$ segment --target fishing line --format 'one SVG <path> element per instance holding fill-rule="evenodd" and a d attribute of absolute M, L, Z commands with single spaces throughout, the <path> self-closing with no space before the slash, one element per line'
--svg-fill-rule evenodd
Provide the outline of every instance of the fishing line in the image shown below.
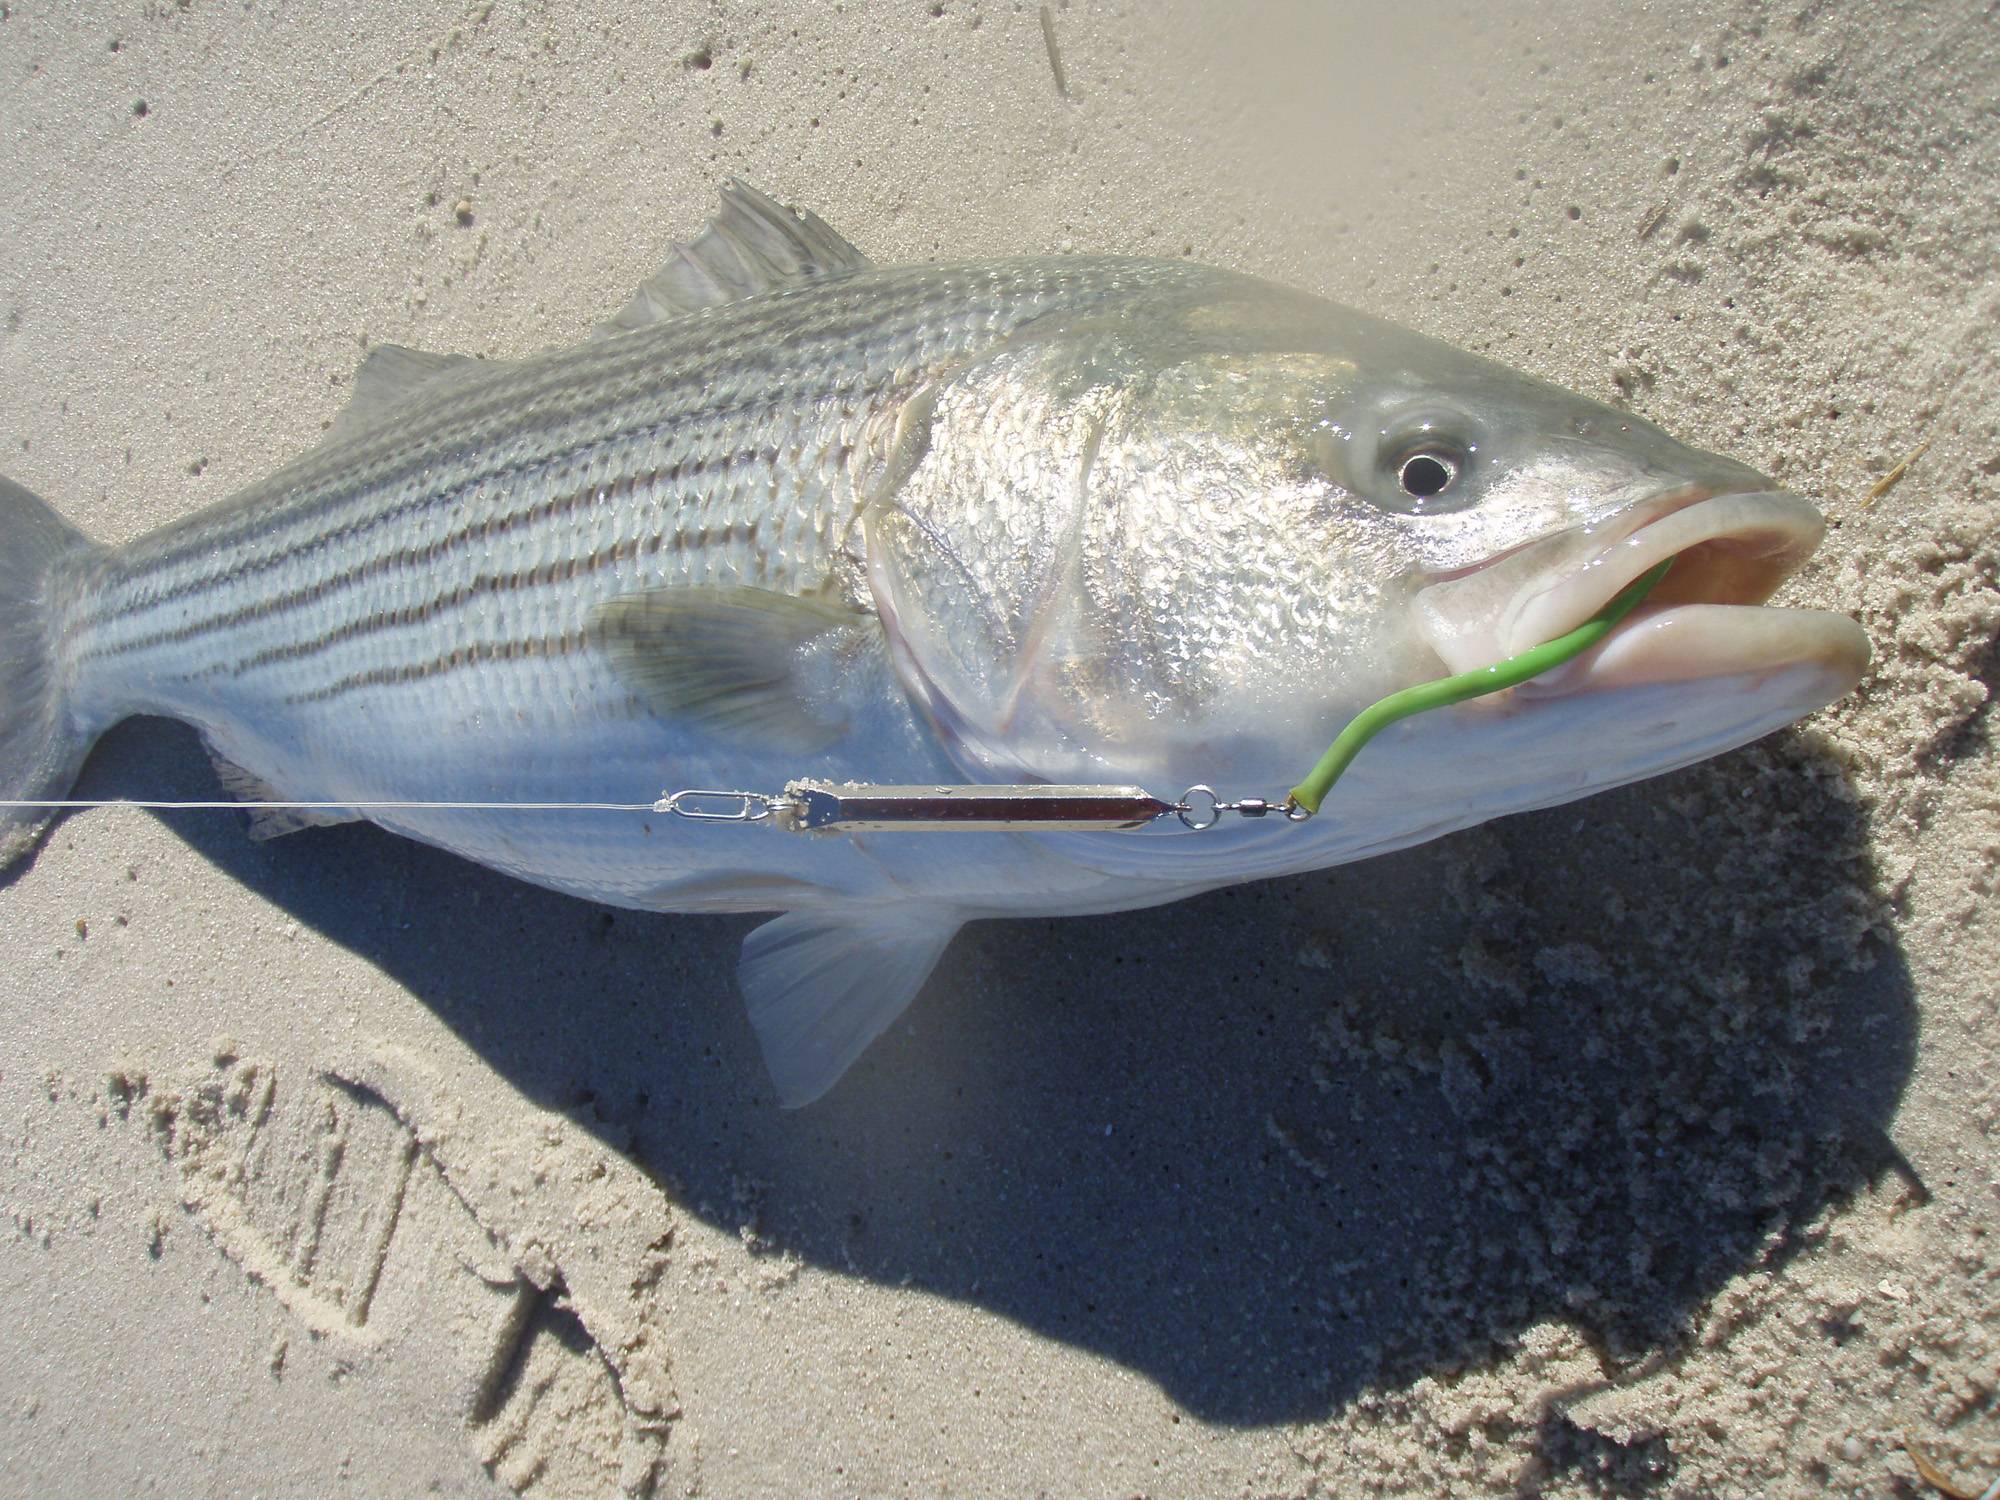
<path fill-rule="evenodd" d="M 590 810 L 629 812 L 666 811 L 664 798 L 652 803 L 510 802 L 393 800 L 304 801 L 225 800 L 151 800 L 117 798 L 111 799 L 0 799 L 0 808 L 44 808 L 67 809 L 123 808 L 151 810 L 326 811 L 415 809 L 434 810 L 575 811 Z"/>
<path fill-rule="evenodd" d="M 1274 814 L 1299 823 L 1317 814 L 1334 784 L 1372 737 L 1402 718 L 1509 689 L 1567 662 L 1599 642 L 1644 600 L 1673 564 L 1671 556 L 1629 584 L 1588 620 L 1563 635 L 1487 667 L 1401 690 L 1371 704 L 1349 722 L 1304 780 L 1278 805 L 1257 797 L 1227 802 L 1205 783 L 1188 788 L 1175 803 L 1164 801 L 1136 786 L 896 786 L 794 781 L 780 795 L 687 788 L 648 803 L 379 800 L 283 801 L 101 799 L 0 799 L 0 809 L 83 809 L 121 807 L 160 811 L 212 810 L 330 812 L 385 811 L 592 811 L 672 814 L 692 821 L 722 823 L 771 822 L 796 832 L 973 830 L 1000 831 L 1124 830 L 1138 828 L 1170 813 L 1194 831 L 1213 827 L 1227 811 L 1252 820 Z"/>

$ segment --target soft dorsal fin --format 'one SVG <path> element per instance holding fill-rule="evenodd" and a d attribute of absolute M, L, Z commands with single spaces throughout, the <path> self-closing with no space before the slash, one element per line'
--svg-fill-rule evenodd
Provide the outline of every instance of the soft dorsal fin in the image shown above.
<path fill-rule="evenodd" d="M 800 648 L 826 631 L 857 625 L 864 617 L 847 607 L 749 587 L 673 585 L 605 600 L 592 615 L 592 632 L 622 683 L 661 717 L 694 724 L 729 739 L 773 744 L 799 750 L 823 747 L 844 733 L 844 724 L 826 722 L 826 708 L 810 702 L 797 677 Z"/>
<path fill-rule="evenodd" d="M 417 391 L 430 387 L 441 377 L 479 362 L 467 356 L 434 354 L 387 344 L 378 346 L 366 356 L 354 375 L 352 395 L 329 429 L 328 437 L 344 437 L 374 424 L 392 410 L 410 399 Z"/>
<path fill-rule="evenodd" d="M 789 1109 L 817 1100 L 910 1004 L 962 921 L 962 913 L 947 907 L 913 904 L 872 908 L 830 908 L 793 911 L 753 930 L 744 940 L 738 978 L 781 1104 Z"/>
<path fill-rule="evenodd" d="M 597 330 L 598 337 L 627 332 L 667 319 L 812 279 L 869 268 L 874 263 L 811 212 L 787 208 L 736 178 L 720 189 L 721 207 L 701 235 L 690 244 L 675 243 L 663 267 L 640 285 L 629 306 Z"/>

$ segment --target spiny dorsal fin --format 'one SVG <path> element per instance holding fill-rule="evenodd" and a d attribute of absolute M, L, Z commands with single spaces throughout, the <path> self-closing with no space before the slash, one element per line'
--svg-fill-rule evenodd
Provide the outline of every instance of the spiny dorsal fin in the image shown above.
<path fill-rule="evenodd" d="M 874 263 L 811 212 L 787 208 L 736 178 L 720 190 L 721 208 L 692 244 L 675 243 L 664 266 L 640 286 L 629 306 L 597 330 L 598 336 L 608 336 L 803 281 L 869 268 Z"/>
<path fill-rule="evenodd" d="M 468 356 L 434 354 L 393 345 L 379 345 L 366 356 L 354 375 L 352 396 L 328 430 L 328 437 L 344 437 L 372 425 L 443 375 L 479 363 Z"/>
<path fill-rule="evenodd" d="M 730 739 L 778 744 L 791 749 L 816 749 L 838 738 L 846 726 L 828 723 L 803 692 L 797 676 L 800 648 L 826 631 L 855 625 L 864 617 L 846 607 L 748 587 L 670 586 L 606 600 L 592 615 L 591 630 L 622 682 L 660 716 L 699 726 Z"/>

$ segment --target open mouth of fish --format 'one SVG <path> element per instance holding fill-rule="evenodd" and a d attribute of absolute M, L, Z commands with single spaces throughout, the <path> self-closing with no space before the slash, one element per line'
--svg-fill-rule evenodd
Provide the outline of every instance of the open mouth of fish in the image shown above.
<path fill-rule="evenodd" d="M 1724 678 L 1759 680 L 1778 672 L 1823 673 L 1835 696 L 1860 679 L 1869 655 L 1865 633 L 1845 614 L 1766 607 L 1764 601 L 1812 553 L 1824 534 L 1825 521 L 1811 505 L 1786 491 L 1685 491 L 1643 504 L 1593 527 L 1575 529 L 1528 544 L 1471 570 L 1447 576 L 1418 590 L 1416 606 L 1426 639 L 1454 674 L 1479 669 L 1562 635 L 1581 624 L 1642 574 L 1671 557 L 1673 565 L 1641 606 L 1592 649 L 1515 690 L 1523 698 L 1557 697 L 1600 688 Z"/>

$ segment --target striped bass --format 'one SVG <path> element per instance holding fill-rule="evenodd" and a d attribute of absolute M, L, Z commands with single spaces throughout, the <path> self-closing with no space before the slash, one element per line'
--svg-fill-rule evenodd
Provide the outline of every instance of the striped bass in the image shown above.
<path fill-rule="evenodd" d="M 1357 858 L 1676 768 L 1758 737 L 1846 693 L 1867 665 L 1866 637 L 1843 615 L 1762 607 L 1821 539 L 1819 514 L 1748 467 L 1680 445 L 1651 424 L 1365 315 L 1248 277 L 1180 261 L 1077 257 L 879 269 L 824 224 L 741 185 L 610 326 L 585 344 L 502 364 L 379 347 L 326 440 L 258 485 L 117 549 L 94 544 L 22 487 L 0 479 L 0 799 L 59 798 L 99 733 L 128 714 L 168 714 L 198 727 L 259 837 L 357 817 L 577 897 L 657 911 L 780 911 L 745 939 L 739 978 L 781 1098 L 817 1098 L 912 999 L 955 929 L 972 917 L 1112 911 Z M 811 838 L 628 811 L 387 806 L 400 803 L 644 803 L 677 785 L 774 789 L 789 782 L 1135 784 L 1172 801 L 1192 782 L 1278 801 L 1350 714 L 1397 688 L 1490 664 L 1570 629 L 1668 557 L 1676 560 L 1650 601 L 1588 654 L 1515 690 L 1395 725 L 1308 822 L 944 837 L 878 831 Z M 28 851 L 47 808 L 0 808 L 0 865 Z"/>

